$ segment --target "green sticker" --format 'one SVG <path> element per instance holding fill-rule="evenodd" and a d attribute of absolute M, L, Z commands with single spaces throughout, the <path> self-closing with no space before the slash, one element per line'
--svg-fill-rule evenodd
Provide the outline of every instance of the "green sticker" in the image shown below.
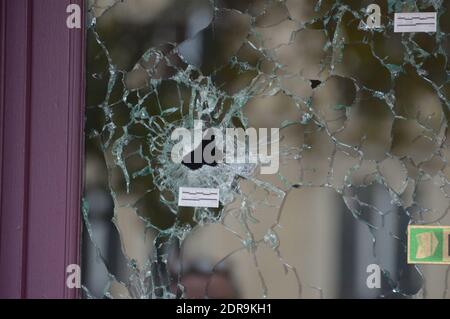
<path fill-rule="evenodd" d="M 446 226 L 414 226 L 410 225 L 408 228 L 408 263 L 413 264 L 450 264 L 450 227 Z"/>

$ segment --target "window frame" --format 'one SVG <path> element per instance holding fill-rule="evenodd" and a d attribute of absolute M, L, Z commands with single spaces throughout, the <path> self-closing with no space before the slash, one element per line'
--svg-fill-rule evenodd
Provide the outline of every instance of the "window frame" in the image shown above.
<path fill-rule="evenodd" d="M 81 29 L 68 29 L 66 25 L 67 14 L 66 9 L 69 4 L 80 4 L 84 22 L 85 0 L 1 0 L 0 5 L 0 249 L 0 298 L 79 298 L 81 289 L 69 289 L 66 285 L 66 267 L 70 264 L 80 264 L 81 230 L 80 200 L 82 192 L 84 148 L 85 59 L 86 29 L 84 25 Z"/>

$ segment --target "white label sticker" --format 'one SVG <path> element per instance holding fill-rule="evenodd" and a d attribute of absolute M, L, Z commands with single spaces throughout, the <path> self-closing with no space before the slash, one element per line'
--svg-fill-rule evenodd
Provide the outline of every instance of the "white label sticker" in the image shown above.
<path fill-rule="evenodd" d="M 406 32 L 436 32 L 437 18 L 437 12 L 416 12 L 414 13 L 395 13 L 394 32 L 399 33 Z"/>
<path fill-rule="evenodd" d="M 219 208 L 219 189 L 213 188 L 199 188 L 183 187 L 179 187 L 179 196 L 178 205 L 185 207 L 200 207 Z"/>

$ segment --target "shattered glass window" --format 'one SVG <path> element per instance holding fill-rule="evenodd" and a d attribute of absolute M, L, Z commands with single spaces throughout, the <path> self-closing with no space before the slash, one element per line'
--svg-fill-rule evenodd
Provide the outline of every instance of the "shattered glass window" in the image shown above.
<path fill-rule="evenodd" d="M 83 202 L 83 292 L 87 298 L 450 298 L 450 266 L 407 264 L 407 229 L 409 225 L 450 225 L 450 148 L 448 124 L 450 101 L 450 0 L 360 0 L 88 0 L 88 26 L 85 187 Z M 279 168 L 274 174 L 262 174 L 263 159 L 251 164 L 220 163 L 191 165 L 173 161 L 171 155 L 175 142 L 171 137 L 176 128 L 192 129 L 196 123 L 223 131 L 229 128 L 279 128 L 279 149 L 273 153 L 279 160 Z M 395 32 L 395 13 L 436 12 L 436 32 Z M 180 187 L 219 189 L 219 207 L 188 207 L 179 205 Z M 380 284 L 374 287 L 368 284 L 373 267 L 380 269 Z M 258 143 L 269 149 L 274 140 L 270 135 Z M 427 26 L 425 22 L 409 23 L 408 27 Z"/>

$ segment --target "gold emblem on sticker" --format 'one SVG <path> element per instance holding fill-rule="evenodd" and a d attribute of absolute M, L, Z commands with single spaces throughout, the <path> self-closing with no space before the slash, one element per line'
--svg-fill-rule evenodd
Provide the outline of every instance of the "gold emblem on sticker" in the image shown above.
<path fill-rule="evenodd" d="M 416 237 L 418 243 L 418 247 L 416 253 L 416 258 L 419 259 L 427 258 L 428 257 L 433 256 L 435 252 L 438 245 L 438 240 L 435 234 L 431 232 L 429 232 L 425 233 L 417 234 Z"/>

